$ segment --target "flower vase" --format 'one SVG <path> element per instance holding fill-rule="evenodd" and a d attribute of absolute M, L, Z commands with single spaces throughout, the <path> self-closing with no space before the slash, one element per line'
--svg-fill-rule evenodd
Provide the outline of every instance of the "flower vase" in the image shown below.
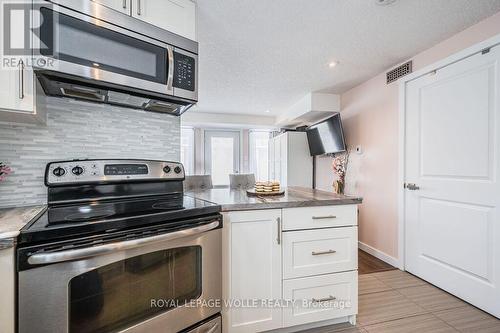
<path fill-rule="evenodd" d="M 344 194 L 344 189 L 345 185 L 343 181 L 339 180 L 337 180 L 333 182 L 334 192 L 337 194 Z"/>

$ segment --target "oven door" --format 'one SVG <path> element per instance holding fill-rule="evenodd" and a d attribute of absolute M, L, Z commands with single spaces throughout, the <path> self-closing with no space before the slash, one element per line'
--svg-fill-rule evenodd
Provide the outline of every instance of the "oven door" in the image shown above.
<path fill-rule="evenodd" d="M 178 332 L 220 312 L 221 286 L 221 239 L 220 218 L 189 228 L 152 236 L 88 247 L 67 250 L 37 251 L 18 256 L 22 262 L 24 256 L 31 267 L 20 271 L 18 285 L 19 305 L 19 332 L 24 333 L 62 332 L 66 333 L 97 332 Z"/>

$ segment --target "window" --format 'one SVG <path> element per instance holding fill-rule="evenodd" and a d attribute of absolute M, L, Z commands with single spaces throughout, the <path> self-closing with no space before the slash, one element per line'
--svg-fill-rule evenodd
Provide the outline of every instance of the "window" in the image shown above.
<path fill-rule="evenodd" d="M 181 157 L 181 162 L 184 166 L 186 174 L 189 175 L 194 175 L 194 129 L 189 127 L 181 127 L 181 145 L 180 149 Z"/>
<path fill-rule="evenodd" d="M 255 173 L 256 180 L 260 181 L 269 180 L 268 167 L 268 146 L 270 134 L 268 131 L 260 131 L 252 130 L 249 134 L 249 152 L 250 172 Z"/>

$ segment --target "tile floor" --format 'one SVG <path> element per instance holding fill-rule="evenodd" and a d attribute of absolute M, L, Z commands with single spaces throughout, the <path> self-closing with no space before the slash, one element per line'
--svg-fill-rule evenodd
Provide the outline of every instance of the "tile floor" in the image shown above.
<path fill-rule="evenodd" d="M 422 333 L 446 333 L 450 332 L 493 333 L 500 333 L 500 320 L 468 304 L 432 285 L 408 273 L 398 270 L 388 271 L 359 275 L 359 307 L 358 324 L 354 327 L 344 324 L 308 330 L 301 333 Z"/>

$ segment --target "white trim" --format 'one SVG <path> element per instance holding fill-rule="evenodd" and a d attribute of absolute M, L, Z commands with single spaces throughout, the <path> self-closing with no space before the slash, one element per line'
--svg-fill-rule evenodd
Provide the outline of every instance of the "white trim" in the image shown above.
<path fill-rule="evenodd" d="M 405 270 L 405 191 L 403 187 L 405 180 L 405 135 L 406 95 L 406 83 L 429 73 L 440 69 L 469 57 L 481 52 L 486 49 L 500 45 L 500 34 L 495 36 L 458 52 L 423 68 L 413 73 L 401 78 L 398 82 L 399 86 L 399 137 L 399 148 L 398 165 L 399 169 L 398 195 L 398 253 L 399 263 L 395 266 L 402 270 Z M 367 252 L 384 261 L 385 260 L 365 250 Z M 363 249 L 360 242 L 359 248 Z M 372 250 L 379 252 L 377 249 Z"/>
<path fill-rule="evenodd" d="M 391 265 L 397 268 L 399 268 L 400 264 L 398 259 L 391 256 L 364 243 L 360 241 L 358 241 L 358 248 L 367 253 Z"/>
<path fill-rule="evenodd" d="M 300 332 L 311 329 L 343 323 L 347 323 L 348 321 L 352 325 L 356 325 L 352 323 L 356 320 L 356 315 L 353 316 L 346 316 L 328 320 L 298 325 L 288 327 L 280 328 L 274 330 L 266 331 L 268 333 L 289 333 Z"/>

